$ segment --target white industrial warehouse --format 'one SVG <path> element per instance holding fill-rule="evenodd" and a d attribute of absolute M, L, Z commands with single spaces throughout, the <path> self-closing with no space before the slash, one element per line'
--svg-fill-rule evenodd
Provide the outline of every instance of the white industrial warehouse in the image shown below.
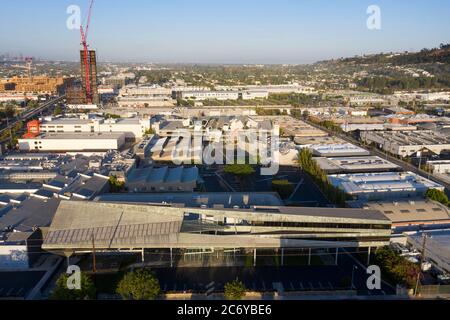
<path fill-rule="evenodd" d="M 435 189 L 445 191 L 443 186 L 411 172 L 384 172 L 380 173 L 341 174 L 328 176 L 330 183 L 346 192 L 346 193 L 355 197 L 359 200 L 368 201 L 374 201 L 394 199 L 410 198 L 423 197 L 428 189 Z"/>

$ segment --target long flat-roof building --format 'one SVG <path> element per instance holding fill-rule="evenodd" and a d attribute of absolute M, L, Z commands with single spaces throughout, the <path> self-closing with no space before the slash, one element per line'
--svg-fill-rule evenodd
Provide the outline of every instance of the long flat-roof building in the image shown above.
<path fill-rule="evenodd" d="M 10 199 L 7 204 L 0 208 L 0 230 L 10 229 L 16 232 L 27 232 L 31 231 L 36 227 L 48 227 L 52 220 L 58 206 L 61 200 L 57 198 L 43 199 L 36 197 L 29 197 L 25 195 L 21 195 Z"/>
<path fill-rule="evenodd" d="M 436 189 L 444 191 L 443 186 L 411 172 L 384 172 L 380 173 L 341 174 L 328 176 L 330 183 L 344 191 L 348 194 L 355 197 L 359 200 L 368 201 L 376 201 L 393 199 L 412 198 L 423 197 L 428 189 Z"/>
<path fill-rule="evenodd" d="M 358 146 L 354 145 L 350 143 L 344 143 L 340 144 L 310 145 L 308 148 L 310 149 L 314 156 L 325 157 L 341 157 L 362 156 L 369 156 L 371 152 Z"/>
<path fill-rule="evenodd" d="M 304 136 L 306 137 L 300 136 L 296 136 L 294 139 L 294 143 L 297 145 L 304 147 L 308 147 L 312 145 L 328 145 L 341 144 L 345 144 L 344 140 L 338 137 L 334 136 Z"/>
<path fill-rule="evenodd" d="M 184 91 L 180 93 L 180 95 L 181 99 L 188 100 L 192 99 L 200 101 L 205 100 L 235 100 L 239 99 L 239 91 Z"/>
<path fill-rule="evenodd" d="M 133 84 L 129 84 L 121 89 L 117 98 L 117 102 L 120 107 L 140 107 L 169 106 L 174 105 L 172 97 L 172 89 L 170 88 L 161 87 L 156 85 L 143 85 L 137 86 Z"/>
<path fill-rule="evenodd" d="M 404 124 L 381 123 L 345 123 L 340 125 L 341 129 L 345 132 L 362 131 L 414 131 L 418 128 L 415 126 Z"/>
<path fill-rule="evenodd" d="M 378 210 L 387 216 L 392 221 L 392 227 L 397 229 L 418 227 L 419 228 L 425 225 L 431 226 L 436 225 L 446 225 L 450 224 L 450 209 L 446 206 L 434 201 L 421 199 L 412 199 L 404 200 L 386 201 L 377 201 L 369 202 L 363 205 L 364 208 L 372 210 Z"/>
<path fill-rule="evenodd" d="M 257 118 L 267 119 L 272 121 L 274 125 L 278 125 L 281 130 L 281 136 L 300 137 L 324 137 L 328 136 L 328 133 L 315 127 L 310 125 L 303 121 L 290 116 L 263 116 Z"/>
<path fill-rule="evenodd" d="M 199 171 L 197 167 L 192 167 L 186 168 L 182 166 L 171 168 L 166 166 L 162 167 L 154 167 L 134 169 L 129 173 L 126 179 L 126 185 L 130 191 L 135 192 L 193 192 L 200 180 Z"/>
<path fill-rule="evenodd" d="M 402 169 L 397 165 L 396 165 L 391 162 L 381 158 L 377 156 L 367 156 L 363 157 L 349 157 L 327 158 L 314 158 L 322 170 L 323 170 L 327 173 L 333 174 L 340 173 L 355 173 L 378 172 L 399 171 Z"/>
<path fill-rule="evenodd" d="M 67 152 L 74 151 L 83 152 L 117 150 L 121 148 L 125 143 L 125 133 L 44 133 L 32 138 L 24 138 L 18 140 L 19 150 L 27 152 L 31 151 L 46 152 Z"/>
<path fill-rule="evenodd" d="M 145 204 L 165 204 L 177 206 L 211 208 L 250 208 L 254 206 L 262 206 L 273 207 L 282 206 L 283 202 L 277 192 L 253 192 L 249 193 L 243 192 L 196 192 L 192 193 L 161 193 L 115 194 L 109 193 L 100 195 L 94 200 L 101 202 L 109 202 Z"/>
<path fill-rule="evenodd" d="M 374 144 L 381 149 L 395 155 L 403 157 L 410 157 L 418 153 L 431 153 L 439 155 L 444 151 L 450 151 L 450 137 L 445 136 L 433 131 L 421 130 L 423 131 L 381 131 L 377 132 L 373 131 L 367 131 L 361 132 L 361 139 L 369 144 Z"/>
<path fill-rule="evenodd" d="M 387 217 L 377 210 L 283 207 L 254 207 L 250 209 L 212 209 L 96 202 L 84 202 L 62 201 L 44 239 L 43 249 L 55 252 L 73 253 L 91 251 L 94 237 L 96 251 L 116 251 L 123 249 L 140 251 L 157 249 L 169 251 L 166 257 L 178 256 L 193 250 L 204 250 L 215 252 L 230 250 L 250 252 L 256 260 L 257 250 L 264 249 L 285 251 L 290 249 L 307 248 L 379 247 L 389 244 L 391 229 L 391 223 Z"/>
<path fill-rule="evenodd" d="M 443 174 L 445 175 L 450 173 L 450 160 L 434 160 L 432 161 L 427 161 L 427 166 L 431 169 L 434 174 Z"/>
<path fill-rule="evenodd" d="M 93 118 L 60 118 L 46 117 L 40 122 L 39 127 L 40 132 L 45 133 L 124 133 L 127 139 L 132 139 L 141 138 L 147 130 L 151 128 L 151 120 L 148 118 L 142 118 L 142 119 L 135 117 L 131 118 L 111 119 L 106 119 L 97 117 Z"/>

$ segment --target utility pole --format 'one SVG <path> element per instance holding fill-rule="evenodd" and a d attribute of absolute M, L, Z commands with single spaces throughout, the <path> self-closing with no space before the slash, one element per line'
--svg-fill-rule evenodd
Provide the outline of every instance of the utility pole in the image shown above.
<path fill-rule="evenodd" d="M 414 294 L 414 296 L 417 296 L 419 287 L 420 286 L 420 282 L 422 267 L 423 262 L 425 257 L 425 253 L 427 236 L 424 232 L 423 236 L 422 251 L 423 252 L 421 252 L 419 268 L 417 275 L 416 284 Z"/>

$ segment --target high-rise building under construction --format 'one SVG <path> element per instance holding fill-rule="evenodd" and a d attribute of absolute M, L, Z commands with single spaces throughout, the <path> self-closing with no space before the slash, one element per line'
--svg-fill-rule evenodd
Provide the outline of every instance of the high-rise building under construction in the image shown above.
<path fill-rule="evenodd" d="M 96 52 L 92 50 L 87 51 L 88 55 L 88 60 L 89 75 L 90 97 L 87 91 L 87 79 L 86 74 L 87 76 L 85 65 L 85 51 L 81 49 L 80 54 L 81 69 L 82 85 L 82 89 L 86 97 L 86 103 L 92 102 L 94 104 L 99 104 L 99 100 L 97 78 Z"/>

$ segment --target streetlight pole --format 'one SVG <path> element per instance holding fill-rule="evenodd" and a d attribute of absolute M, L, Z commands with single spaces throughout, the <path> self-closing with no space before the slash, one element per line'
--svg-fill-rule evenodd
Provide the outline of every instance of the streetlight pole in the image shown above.
<path fill-rule="evenodd" d="M 357 269 L 359 268 L 355 265 L 353 265 L 352 269 L 351 284 L 351 289 L 355 288 L 354 287 L 354 273 L 356 269 Z"/>
<path fill-rule="evenodd" d="M 420 285 L 420 281 L 422 270 L 422 265 L 425 258 L 426 242 L 427 238 L 427 234 L 425 233 L 423 233 L 423 237 L 422 250 L 420 258 L 420 262 L 418 271 L 417 276 L 415 288 L 414 292 L 414 296 L 417 296 L 419 287 Z"/>

